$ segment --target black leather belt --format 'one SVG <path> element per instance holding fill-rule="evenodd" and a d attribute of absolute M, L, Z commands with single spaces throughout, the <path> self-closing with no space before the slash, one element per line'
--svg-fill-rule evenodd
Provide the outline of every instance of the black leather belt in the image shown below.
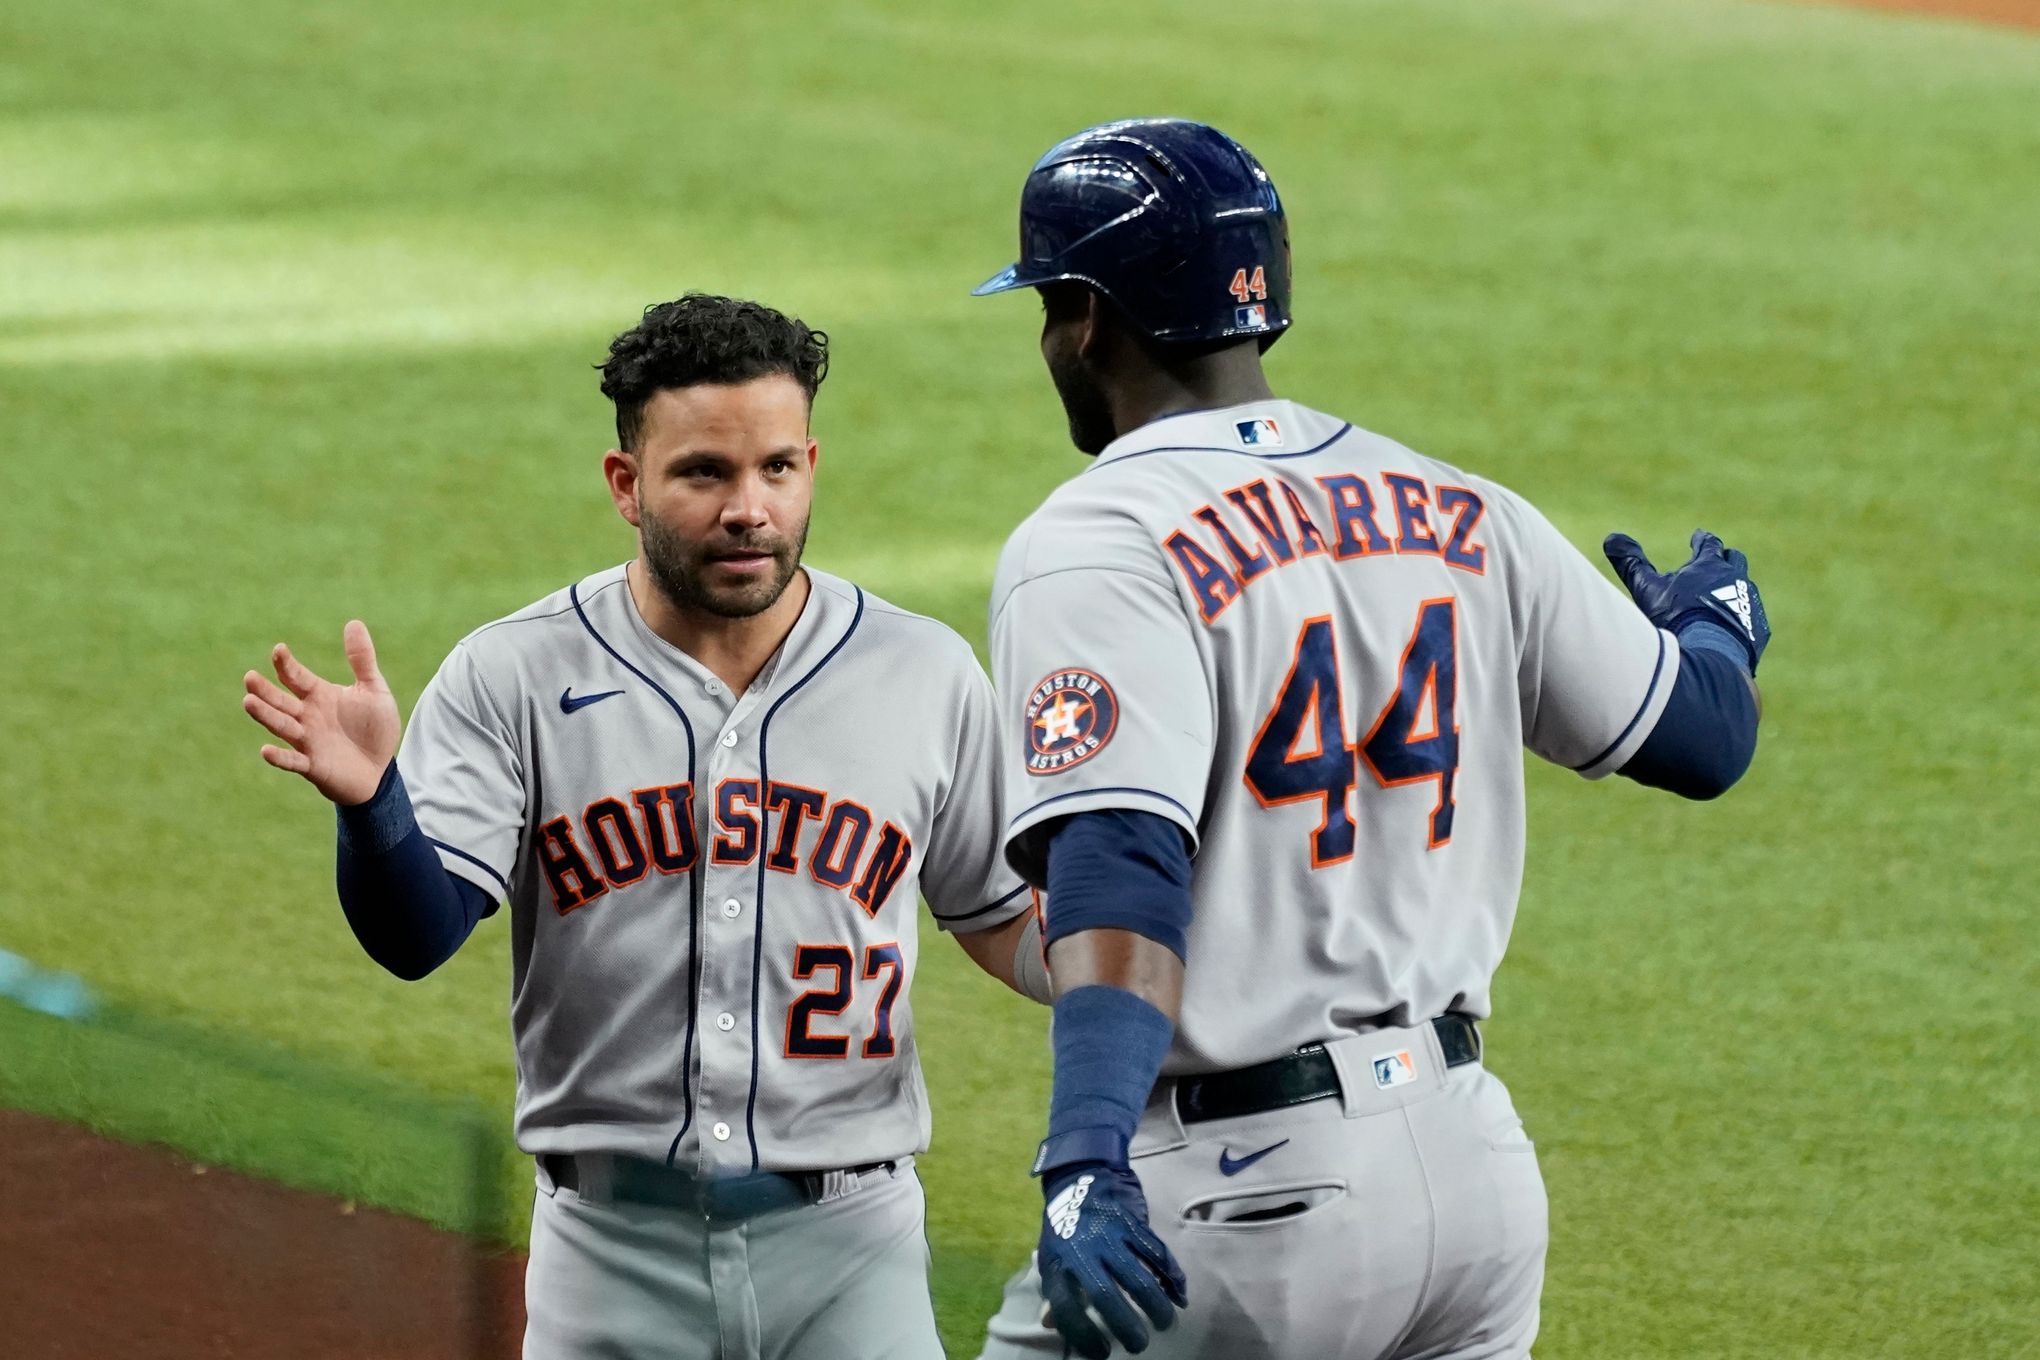
<path fill-rule="evenodd" d="M 1243 1116 L 1343 1095 L 1334 1062 L 1322 1045 L 1311 1045 L 1283 1058 L 1232 1071 L 1177 1079 L 1175 1093 L 1178 1114 L 1184 1124 Z M 1482 1053 L 1479 1032 L 1472 1017 L 1449 1012 L 1430 1021 L 1438 1037 L 1447 1069 L 1478 1061 Z"/>
<path fill-rule="evenodd" d="M 780 1209 L 817 1203 L 827 1195 L 829 1179 L 839 1173 L 825 1171 L 786 1173 L 760 1171 L 731 1176 L 704 1178 L 654 1160 L 611 1154 L 539 1154 L 537 1160 L 555 1184 L 596 1201 L 690 1209 L 717 1220 L 739 1220 Z M 892 1172 L 898 1163 L 883 1161 L 846 1169 L 851 1176 L 860 1177 L 881 1171 Z"/>

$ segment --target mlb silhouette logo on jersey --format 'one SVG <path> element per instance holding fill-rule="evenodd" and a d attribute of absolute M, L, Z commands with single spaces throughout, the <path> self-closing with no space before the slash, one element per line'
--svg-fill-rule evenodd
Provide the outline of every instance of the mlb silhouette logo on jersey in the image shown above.
<path fill-rule="evenodd" d="M 1284 442 L 1278 423 L 1272 418 L 1259 418 L 1237 422 L 1235 426 L 1237 435 L 1242 445 L 1248 447 L 1281 447 Z"/>
<path fill-rule="evenodd" d="M 1413 1056 L 1409 1050 L 1401 1050 L 1373 1058 L 1372 1064 L 1377 1087 L 1381 1089 L 1387 1089 L 1405 1084 L 1415 1080 L 1416 1072 Z"/>
<path fill-rule="evenodd" d="M 1024 714 L 1029 750 L 1027 769 L 1033 775 L 1054 774 L 1071 768 L 1094 755 L 1110 740 L 1117 722 L 1117 701 L 1109 685 L 1094 672 L 1073 668 L 1053 672 L 1031 689 Z"/>

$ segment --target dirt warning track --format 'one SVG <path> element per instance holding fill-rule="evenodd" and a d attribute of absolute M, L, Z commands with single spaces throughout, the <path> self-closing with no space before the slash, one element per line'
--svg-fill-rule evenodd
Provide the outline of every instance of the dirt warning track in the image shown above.
<path fill-rule="evenodd" d="M 509 1360 L 517 1355 L 522 1328 L 522 1256 L 484 1252 L 460 1236 L 399 1216 L 196 1164 L 165 1149 L 121 1144 L 51 1120 L 0 1110 L 0 1350 L 22 1360 L 101 1360 L 115 1356 L 146 1356 L 161 1360 Z"/>
<path fill-rule="evenodd" d="M 2040 30 L 2040 0 L 1831 0 L 1836 3 L 1859 7 L 1960 19 Z"/>

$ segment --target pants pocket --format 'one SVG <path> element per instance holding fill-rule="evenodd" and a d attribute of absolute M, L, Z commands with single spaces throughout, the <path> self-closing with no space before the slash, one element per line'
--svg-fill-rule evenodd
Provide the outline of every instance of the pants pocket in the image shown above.
<path fill-rule="evenodd" d="M 1347 1191 L 1344 1181 L 1330 1180 L 1284 1186 L 1244 1188 L 1193 1200 L 1182 1210 L 1181 1221 L 1184 1226 L 1195 1229 L 1230 1231 L 1245 1231 L 1289 1225 L 1345 1199 Z"/>
<path fill-rule="evenodd" d="M 1490 1149 L 1497 1152 L 1535 1154 L 1535 1145 L 1527 1134 L 1521 1119 L 1512 1115 L 1508 1119 L 1490 1129 L 1487 1134 L 1487 1141 Z"/>

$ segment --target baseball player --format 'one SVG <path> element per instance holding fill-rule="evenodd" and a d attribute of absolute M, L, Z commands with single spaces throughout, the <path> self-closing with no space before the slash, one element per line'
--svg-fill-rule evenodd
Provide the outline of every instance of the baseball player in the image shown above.
<path fill-rule="evenodd" d="M 270 765 L 302 775 L 339 806 L 338 889 L 348 919 L 367 952 L 400 977 L 424 976 L 507 897 L 512 931 L 517 1144 L 537 1159 L 525 1356 L 688 1360 L 937 1360 L 941 1355 L 928 1291 L 923 1196 L 912 1167 L 930 1132 L 910 1002 L 919 897 L 983 968 L 1046 1001 L 1033 895 L 1001 860 L 992 691 L 969 646 L 947 628 L 801 563 L 818 455 L 808 416 L 827 363 L 826 336 L 757 303 L 693 294 L 655 307 L 612 344 L 601 386 L 616 408 L 618 443 L 602 460 L 610 496 L 638 537 L 635 560 L 599 571 L 463 639 L 422 694 L 399 746 L 399 713 L 362 623 L 344 629 L 352 685 L 324 681 L 279 644 L 273 658 L 280 687 L 250 671 L 244 709 L 284 744 L 262 748 Z"/>
<path fill-rule="evenodd" d="M 1167 1357 L 1482 1357 L 1527 1355 L 1536 1330 L 1547 1220 L 1539 1167 L 1503 1084 L 1482 1066 L 1479 1030 L 1516 907 L 1524 852 L 1523 747 L 1593 779 L 1615 773 L 1699 799 L 1727 790 L 1752 758 L 1759 705 L 1751 678 L 1769 631 L 1743 557 L 1703 532 L 1680 569 L 1659 574 L 1627 537 L 1605 546 L 1633 601 L 1614 588 L 1531 506 L 1501 486 L 1271 393 L 1260 356 L 1290 325 L 1290 259 L 1283 209 L 1266 172 L 1237 142 L 1196 122 L 1145 120 L 1091 128 L 1048 151 L 1021 192 L 1021 259 L 976 290 L 1040 289 L 1043 355 L 1089 467 L 1053 493 L 1006 544 L 990 606 L 996 681 L 1011 743 L 1006 851 L 1026 879 L 1049 890 L 1046 935 L 1055 987 L 1052 1107 L 1036 1164 L 1046 1202 L 1034 1265 L 1011 1283 L 983 1353 L 987 1359 L 1149 1349 Z"/>

